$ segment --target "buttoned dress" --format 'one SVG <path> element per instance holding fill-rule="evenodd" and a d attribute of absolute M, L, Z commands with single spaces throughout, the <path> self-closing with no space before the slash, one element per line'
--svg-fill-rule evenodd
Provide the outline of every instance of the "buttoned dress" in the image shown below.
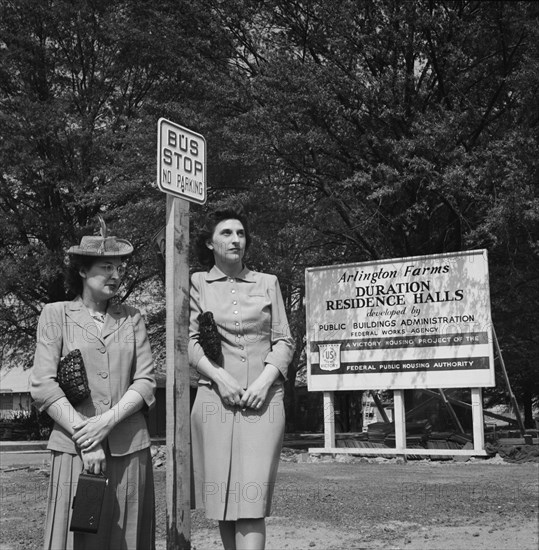
<path fill-rule="evenodd" d="M 36 352 L 30 379 L 32 396 L 38 409 L 42 411 L 54 406 L 58 399 L 65 396 L 56 379 L 58 360 L 74 349 L 80 349 L 87 374 L 90 396 L 74 408 L 85 417 L 91 417 L 106 411 L 113 407 L 130 388 L 142 396 L 146 408 L 154 406 L 155 382 L 152 355 L 144 323 L 139 310 L 122 304 L 110 302 L 102 325 L 95 322 L 80 298 L 70 302 L 60 302 L 44 305 L 38 324 Z M 102 510 L 100 526 L 97 534 L 71 533 L 69 529 L 72 502 L 77 488 L 78 476 L 83 469 L 80 453 L 68 433 L 59 425 L 55 423 L 48 442 L 48 448 L 52 454 L 44 549 L 56 550 L 117 549 L 130 550 L 154 548 L 155 523 L 153 474 L 150 450 L 151 441 L 143 411 L 139 410 L 116 425 L 103 443 L 106 455 L 106 475 L 109 481 Z"/>
<path fill-rule="evenodd" d="M 294 350 L 278 280 L 274 275 L 255 272 L 245 267 L 237 277 L 230 278 L 215 266 L 210 271 L 194 273 L 191 278 L 190 307 L 189 359 L 191 367 L 196 368 L 204 353 L 198 341 L 199 333 L 198 315 L 205 310 L 212 312 L 221 337 L 222 357 L 220 366 L 232 374 L 244 389 L 262 373 L 266 364 L 273 364 L 280 372 L 279 378 L 271 387 L 264 405 L 258 410 L 223 404 L 213 382 L 203 376 L 199 376 L 197 393 L 191 414 L 194 494 L 196 507 L 203 507 L 209 519 L 232 521 L 244 518 L 261 518 L 270 515 L 272 498 L 284 432 L 285 422 L 283 381 L 287 379 L 287 372 Z"/>

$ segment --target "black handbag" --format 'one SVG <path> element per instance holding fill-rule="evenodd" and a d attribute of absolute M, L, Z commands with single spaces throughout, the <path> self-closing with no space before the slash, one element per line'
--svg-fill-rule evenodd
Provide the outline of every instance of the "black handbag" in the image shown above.
<path fill-rule="evenodd" d="M 72 509 L 72 514 L 70 526 L 70 531 L 89 533 L 97 533 L 99 526 L 103 502 L 108 483 L 108 479 L 102 475 L 80 473 L 76 494 L 73 500 Z"/>
<path fill-rule="evenodd" d="M 75 349 L 59 360 L 57 375 L 57 380 L 61 388 L 72 405 L 76 405 L 86 399 L 90 394 L 86 370 L 81 353 L 79 349 Z"/>
<path fill-rule="evenodd" d="M 218 362 L 221 357 L 222 352 L 221 347 L 221 338 L 216 325 L 212 311 L 206 311 L 198 315 L 199 329 L 199 335 L 198 340 L 204 351 L 205 355 L 213 361 Z"/>

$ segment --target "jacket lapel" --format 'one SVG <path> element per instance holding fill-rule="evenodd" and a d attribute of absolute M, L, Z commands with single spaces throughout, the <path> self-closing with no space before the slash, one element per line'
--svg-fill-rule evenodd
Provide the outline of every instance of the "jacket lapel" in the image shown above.
<path fill-rule="evenodd" d="M 89 323 L 93 323 L 92 319 L 87 310 L 80 299 L 76 299 L 66 303 L 65 309 L 66 315 L 70 320 L 78 325 L 83 328 L 87 330 Z"/>
<path fill-rule="evenodd" d="M 109 304 L 106 314 L 105 321 L 101 334 L 101 338 L 104 340 L 119 329 L 124 324 L 127 319 L 126 311 L 119 301 L 113 299 Z"/>
<path fill-rule="evenodd" d="M 79 298 L 70 302 L 66 302 L 66 316 L 74 323 L 80 326 L 84 331 L 89 332 L 104 344 L 106 338 L 118 330 L 124 324 L 127 319 L 125 309 L 117 300 L 110 303 L 106 313 L 104 324 L 100 335 L 98 329 L 86 308 L 83 304 L 81 299 Z"/>
<path fill-rule="evenodd" d="M 81 299 L 78 298 L 70 302 L 65 302 L 65 313 L 68 320 L 67 327 L 67 335 L 68 339 L 73 338 L 69 324 L 71 322 L 77 325 L 83 329 L 84 333 L 89 334 L 98 339 L 104 344 L 104 343 L 94 322 L 85 306 L 83 304 Z"/>

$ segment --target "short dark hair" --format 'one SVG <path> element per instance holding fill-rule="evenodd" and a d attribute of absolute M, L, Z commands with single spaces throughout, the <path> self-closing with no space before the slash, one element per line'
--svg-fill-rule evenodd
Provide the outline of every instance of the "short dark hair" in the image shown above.
<path fill-rule="evenodd" d="M 81 269 L 89 270 L 95 262 L 101 258 L 96 257 L 70 254 L 68 258 L 69 260 L 65 273 L 65 280 L 67 288 L 70 294 L 74 296 L 82 295 L 83 285 L 83 280 L 80 274 Z"/>
<path fill-rule="evenodd" d="M 248 224 L 248 220 L 242 208 L 222 208 L 211 212 L 207 215 L 202 226 L 198 232 L 195 241 L 195 252 L 200 263 L 209 270 L 214 265 L 215 261 L 213 252 L 207 246 L 207 241 L 211 239 L 217 225 L 224 220 L 238 220 L 243 226 L 245 232 L 246 242 L 245 251 L 247 251 L 251 243 L 251 236 Z"/>

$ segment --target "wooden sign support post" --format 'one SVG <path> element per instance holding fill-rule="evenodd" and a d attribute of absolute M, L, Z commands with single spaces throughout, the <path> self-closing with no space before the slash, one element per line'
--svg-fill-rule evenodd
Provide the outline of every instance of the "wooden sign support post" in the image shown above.
<path fill-rule="evenodd" d="M 405 413 L 404 390 L 394 390 L 394 414 L 395 436 L 395 454 L 400 454 L 405 455 L 406 443 L 406 426 Z"/>
<path fill-rule="evenodd" d="M 166 254 L 166 301 L 167 305 L 166 318 L 166 392 L 167 410 L 166 423 L 167 455 L 166 478 L 167 540 L 167 550 L 190 550 L 190 456 L 190 388 L 188 360 L 189 292 L 189 201 L 167 195 Z"/>
<path fill-rule="evenodd" d="M 334 399 L 334 392 L 323 392 L 324 422 L 324 444 L 325 448 L 332 448 L 336 447 L 335 430 L 335 422 Z"/>

